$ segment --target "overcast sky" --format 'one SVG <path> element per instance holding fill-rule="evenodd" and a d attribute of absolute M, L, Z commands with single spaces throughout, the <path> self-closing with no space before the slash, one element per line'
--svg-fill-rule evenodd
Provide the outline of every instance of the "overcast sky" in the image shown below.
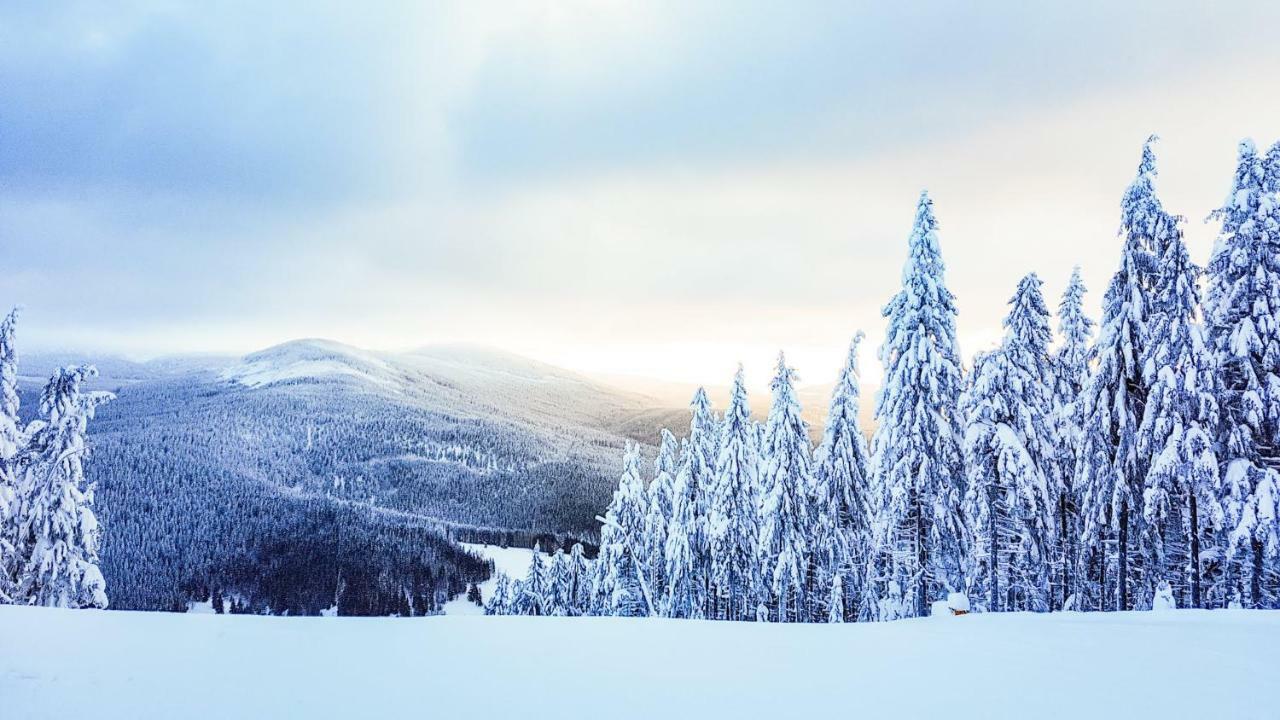
<path fill-rule="evenodd" d="M 868 331 L 867 371 L 874 382 L 882 306 L 896 289 L 918 191 L 932 193 L 965 356 L 997 340 L 1006 301 L 1021 274 L 1039 272 L 1054 307 L 1073 263 L 1082 264 L 1093 314 L 1118 255 L 1118 205 L 1148 133 L 1160 133 L 1158 189 L 1168 208 L 1183 215 L 1195 259 L 1205 261 L 1216 231 L 1202 220 L 1225 196 L 1239 139 L 1251 135 L 1264 147 L 1280 136 L 1280 3 L 915 3 L 650 3 L 581 0 L 520 3 L 272 3 L 7 3 L 0 7 L 0 303 L 24 303 L 23 349 L 88 349 L 142 356 L 188 351 L 244 352 L 296 337 L 319 336 L 386 350 L 450 341 L 481 341 L 579 370 L 725 383 L 740 359 L 761 385 L 775 351 L 785 348 L 807 383 L 830 380 L 855 329 Z"/>

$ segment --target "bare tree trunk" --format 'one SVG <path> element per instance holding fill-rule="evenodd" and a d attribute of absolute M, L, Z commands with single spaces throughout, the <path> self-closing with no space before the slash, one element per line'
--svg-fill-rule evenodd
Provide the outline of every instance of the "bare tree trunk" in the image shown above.
<path fill-rule="evenodd" d="M 988 530 L 990 538 L 989 558 L 990 576 L 990 605 L 989 610 L 993 612 L 1000 611 L 999 564 L 999 537 L 996 519 L 995 506 L 995 492 L 989 489 L 989 517 Z"/>
<path fill-rule="evenodd" d="M 1251 605 L 1255 610 L 1264 607 L 1264 600 L 1262 596 L 1263 550 L 1261 542 L 1256 539 L 1251 539 L 1252 559 L 1252 566 L 1250 591 L 1251 595 Z"/>
<path fill-rule="evenodd" d="M 1067 499 L 1067 493 L 1063 492 L 1059 500 L 1062 529 L 1062 602 L 1058 607 L 1059 611 L 1067 608 L 1067 600 L 1072 594 L 1072 574 L 1075 570 L 1076 556 L 1074 551 L 1076 538 L 1070 524 L 1071 520 L 1070 504 Z M 1079 605 L 1078 597 L 1075 604 Z"/>
<path fill-rule="evenodd" d="M 1129 565 L 1128 558 L 1128 538 L 1129 524 L 1128 501 L 1126 497 L 1121 503 L 1118 542 L 1118 555 L 1116 609 L 1122 611 L 1129 609 L 1128 584 Z"/>
<path fill-rule="evenodd" d="M 915 543 L 916 547 L 918 576 L 916 592 L 916 613 L 918 617 L 926 616 L 927 579 L 926 574 L 926 554 L 924 541 L 923 510 L 921 506 L 919 489 L 917 487 L 914 492 L 915 528 Z"/>
<path fill-rule="evenodd" d="M 1198 509 L 1195 493 L 1191 491 L 1189 498 L 1190 541 L 1191 569 L 1191 607 L 1198 608 L 1202 607 L 1201 586 L 1200 555 L 1200 545 L 1198 521 Z"/>

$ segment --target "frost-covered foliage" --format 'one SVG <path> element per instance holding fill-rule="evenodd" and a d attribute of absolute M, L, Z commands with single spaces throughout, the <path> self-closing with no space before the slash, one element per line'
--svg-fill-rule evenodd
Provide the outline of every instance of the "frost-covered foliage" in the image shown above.
<path fill-rule="evenodd" d="M 1088 598 L 1090 605 L 1101 608 L 1106 603 L 1119 610 L 1134 608 L 1134 596 L 1144 594 L 1140 551 L 1142 494 L 1148 459 L 1138 449 L 1137 435 L 1149 391 L 1143 370 L 1149 351 L 1149 327 L 1152 298 L 1152 281 L 1157 253 L 1177 232 L 1177 219 L 1165 212 L 1153 190 L 1156 171 L 1152 137 L 1144 146 L 1137 176 L 1126 191 L 1122 204 L 1121 234 L 1124 238 L 1120 267 L 1113 276 L 1104 299 L 1102 327 L 1094 352 L 1095 369 L 1081 396 L 1084 429 L 1077 458 L 1076 483 L 1081 494 L 1082 548 L 1095 596 Z"/>
<path fill-rule="evenodd" d="M 0 323 L 0 602 L 9 602 L 15 595 L 14 584 L 17 563 L 16 544 L 16 513 L 17 493 L 14 460 L 25 441 L 20 425 L 19 410 L 20 399 L 17 388 L 17 355 L 14 339 L 19 308 L 14 308 Z"/>
<path fill-rule="evenodd" d="M 1057 462 L 1053 416 L 1052 373 L 1048 354 L 1049 324 L 1039 278 L 1032 273 L 1020 281 L 1005 322 L 1006 336 L 1000 348 L 976 359 L 973 375 L 963 401 L 967 426 L 963 443 L 968 483 L 963 507 L 970 529 L 968 572 L 975 601 L 984 610 L 1050 610 L 1052 605 L 1051 570 L 1054 559 Z"/>
<path fill-rule="evenodd" d="M 1142 512 L 1146 535 L 1142 542 L 1150 582 L 1182 597 L 1183 606 L 1202 607 L 1202 549 L 1212 546 L 1222 523 L 1218 462 L 1213 439 L 1218 427 L 1217 374 L 1199 320 L 1198 268 L 1190 261 L 1181 232 L 1175 227 L 1163 240 L 1154 281 L 1149 321 L 1150 347 L 1144 366 L 1144 377 L 1149 389 L 1137 440 L 1138 449 L 1149 467 L 1144 484 Z"/>
<path fill-rule="evenodd" d="M 646 545 L 644 538 L 646 503 L 640 449 L 637 444 L 629 444 L 624 455 L 623 470 L 618 489 L 604 517 L 599 556 L 601 572 L 600 587 L 596 590 L 605 603 L 604 614 L 626 616 L 651 615 L 651 595 L 645 572 L 646 562 L 643 552 Z"/>
<path fill-rule="evenodd" d="M 706 392 L 699 387 L 691 403 L 690 431 L 682 446 L 681 457 L 673 493 L 672 512 L 665 549 L 667 591 L 661 603 L 665 614 L 671 617 L 705 617 L 710 593 L 708 589 L 709 561 L 706 529 L 707 513 L 707 495 L 711 486 L 717 449 L 716 424 Z"/>
<path fill-rule="evenodd" d="M 817 587 L 839 583 L 841 607 L 833 607 L 828 600 L 828 616 L 850 620 L 871 618 L 875 604 L 874 587 L 866 580 L 872 556 L 871 537 L 872 517 L 868 443 L 858 424 L 860 405 L 860 376 L 858 352 L 864 333 L 858 332 L 851 343 L 846 363 L 833 391 L 822 440 L 815 454 L 814 524 L 813 561 Z"/>
<path fill-rule="evenodd" d="M 646 498 L 647 504 L 643 535 L 645 545 L 643 549 L 647 574 L 654 597 L 659 598 L 664 597 L 666 592 L 666 559 L 665 550 L 668 537 L 668 529 L 672 514 L 679 449 L 678 441 L 670 431 L 664 428 L 660 434 L 660 443 L 655 466 L 655 474 L 648 487 Z"/>
<path fill-rule="evenodd" d="M 1251 140 L 1240 144 L 1236 175 L 1223 207 L 1214 214 L 1221 220 L 1221 232 L 1207 268 L 1206 322 L 1220 388 L 1218 402 L 1222 420 L 1217 443 L 1222 484 L 1221 500 L 1226 522 L 1226 556 L 1222 564 L 1227 593 L 1240 596 L 1253 607 L 1272 607 L 1277 603 L 1278 577 L 1277 557 L 1280 553 L 1280 382 L 1280 327 L 1276 327 L 1280 301 L 1280 151 L 1274 146 L 1265 158 L 1259 158 Z"/>
<path fill-rule="evenodd" d="M 99 567 L 100 526 L 93 511 L 94 487 L 85 483 L 83 464 L 87 448 L 85 441 L 87 425 L 97 406 L 113 397 L 106 392 L 82 393 L 81 386 L 86 378 L 96 375 L 96 368 L 74 366 L 57 370 L 46 386 L 39 401 L 42 420 L 27 429 L 30 437 L 14 460 L 19 472 L 19 494 L 16 546 L 19 560 L 16 592 L 17 602 L 56 607 L 107 607 L 106 583 Z"/>
<path fill-rule="evenodd" d="M 1054 422 L 1058 435 L 1058 481 L 1055 487 L 1057 546 L 1054 559 L 1057 566 L 1056 585 L 1059 591 L 1054 599 L 1056 608 L 1064 608 L 1076 596 L 1078 571 L 1077 545 L 1080 532 L 1078 499 L 1075 485 L 1077 449 L 1084 431 L 1083 405 L 1078 400 L 1089 376 L 1089 349 L 1095 323 L 1084 311 L 1085 288 L 1078 265 L 1073 271 L 1059 305 L 1058 316 L 1060 342 L 1054 358 Z"/>
<path fill-rule="evenodd" d="M 760 533 L 760 520 L 757 510 L 760 500 L 760 467 L 755 429 L 751 419 L 742 367 L 738 368 L 734 378 L 730 403 L 722 422 L 718 453 L 708 506 L 707 530 L 710 554 L 710 583 L 713 590 L 714 617 L 733 620 L 751 620 L 758 602 L 762 580 L 757 556 Z"/>
<path fill-rule="evenodd" d="M 532 615 L 536 616 L 549 614 L 551 582 L 543 559 L 540 545 L 535 544 L 530 556 L 530 564 L 524 580 L 520 583 L 515 602 L 520 614 Z"/>
<path fill-rule="evenodd" d="M 13 309 L 0 324 L 0 602 L 74 608 L 105 608 L 108 604 L 105 579 L 100 567 L 101 528 L 94 510 L 95 484 L 85 478 L 84 461 L 88 454 L 87 429 L 97 407 L 114 397 L 108 392 L 82 390 L 85 379 L 97 375 L 93 366 L 57 367 L 40 394 L 38 408 L 41 419 L 22 425 L 15 337 L 18 308 Z"/>
<path fill-rule="evenodd" d="M 892 582 L 905 594 L 908 614 L 925 616 L 931 598 L 962 586 L 963 524 L 959 509 L 964 492 L 957 405 L 961 388 L 961 368 L 955 336 L 955 299 L 944 283 L 944 272 L 931 199 L 922 192 L 909 242 L 901 290 L 882 311 L 889 323 L 880 358 L 886 370 L 876 409 L 876 430 L 872 442 L 872 471 L 876 524 L 873 540 L 877 546 L 876 579 L 883 596 Z"/>
<path fill-rule="evenodd" d="M 810 505 L 813 482 L 812 448 L 809 439 L 808 426 L 801 416 L 801 408 L 794 389 L 795 371 L 786 364 L 784 356 L 780 354 L 771 387 L 773 399 L 766 427 L 761 497 L 759 549 L 763 596 L 778 622 L 807 620 L 812 587 L 809 575 L 811 546 L 809 534 L 814 526 Z"/>
<path fill-rule="evenodd" d="M 4 472 L 24 441 L 20 426 L 19 410 L 20 398 L 18 393 L 17 356 L 15 341 L 16 326 L 20 308 L 15 307 L 0 323 L 0 472 Z"/>

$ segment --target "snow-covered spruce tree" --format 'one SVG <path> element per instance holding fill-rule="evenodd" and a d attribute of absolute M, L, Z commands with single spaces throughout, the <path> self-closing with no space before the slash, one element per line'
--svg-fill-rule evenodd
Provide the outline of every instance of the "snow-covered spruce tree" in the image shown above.
<path fill-rule="evenodd" d="M 601 548 L 597 554 L 596 561 L 588 565 L 588 600 L 585 614 L 595 616 L 607 616 L 612 614 L 612 586 L 608 581 L 610 574 L 607 556 Z"/>
<path fill-rule="evenodd" d="M 759 558 L 763 592 L 777 622 L 803 621 L 809 617 L 809 553 L 810 503 L 813 481 L 812 450 L 808 434 L 808 426 L 801 416 L 801 408 L 794 389 L 795 371 L 786 365 L 785 358 L 780 352 L 775 376 L 771 384 L 772 402 L 766 428 L 765 446 L 763 450 L 762 493 L 760 511 Z"/>
<path fill-rule="evenodd" d="M 15 597 L 18 603 L 72 608 L 105 608 L 108 603 L 104 579 L 98 566 L 100 527 L 93 511 L 94 487 L 85 483 L 83 468 L 87 423 L 93 417 L 96 407 L 114 397 L 108 392 L 81 392 L 81 383 L 97 374 L 93 366 L 73 367 L 56 370 L 41 394 L 40 411 L 43 419 L 30 426 L 30 439 L 15 460 L 20 473 L 16 546 L 19 564 Z"/>
<path fill-rule="evenodd" d="M 1020 434 L 1026 452 L 1038 468 L 1040 473 L 1019 476 L 1018 493 L 1025 536 L 1024 544 L 1031 568 L 1023 608 L 1033 610 L 1053 609 L 1055 593 L 1052 570 L 1057 546 L 1057 506 L 1062 470 L 1058 460 L 1059 431 L 1054 406 L 1055 367 L 1049 352 L 1052 334 L 1040 278 L 1032 272 L 1021 280 L 1010 303 L 1011 309 L 1005 321 L 1006 335 L 1003 341 L 1002 353 L 1010 369 L 1009 383 L 1018 395 L 1011 398 L 1015 422 L 1009 426 Z M 1031 585 L 1033 581 L 1047 592 L 1038 600 Z M 1064 596 L 1060 588 L 1055 595 Z"/>
<path fill-rule="evenodd" d="M 5 472 L 11 469 L 13 460 L 24 441 L 19 418 L 19 397 L 17 389 L 17 356 L 14 336 L 20 308 L 16 307 L 0 322 L 0 472 Z"/>
<path fill-rule="evenodd" d="M 572 615 L 571 608 L 572 599 L 570 589 L 570 576 L 571 570 L 569 557 L 561 547 L 551 557 L 549 571 L 549 587 L 548 596 L 545 608 L 548 615 L 557 616 L 563 616 Z"/>
<path fill-rule="evenodd" d="M 876 407 L 876 429 L 872 442 L 872 485 L 877 516 L 873 536 L 877 546 L 876 579 L 882 599 L 895 587 L 905 598 L 905 603 L 889 603 L 919 617 L 927 614 L 930 600 L 962 587 L 963 525 L 959 507 L 964 493 L 957 407 L 961 386 L 961 368 L 955 336 L 955 301 L 945 282 L 932 203 L 927 193 L 921 193 L 900 290 L 883 310 L 889 325 L 879 356 L 886 372 Z"/>
<path fill-rule="evenodd" d="M 549 614 L 548 609 L 550 595 L 552 590 L 548 571 L 542 557 L 540 543 L 535 543 L 531 551 L 530 564 L 525 579 L 519 583 L 518 614 L 540 616 Z"/>
<path fill-rule="evenodd" d="M 666 590 L 666 560 L 665 551 L 668 534 L 668 526 L 672 516 L 674 488 L 679 449 L 678 441 L 671 432 L 664 428 L 660 432 L 661 441 L 655 464 L 655 474 L 646 491 L 646 511 L 642 536 L 645 543 L 643 555 L 645 559 L 647 578 L 655 598 L 664 597 Z"/>
<path fill-rule="evenodd" d="M 1280 141 L 1276 141 L 1269 149 L 1264 160 L 1264 190 L 1269 193 L 1280 193 Z"/>
<path fill-rule="evenodd" d="M 643 537 L 645 508 L 643 472 L 639 445 L 628 442 L 624 453 L 623 470 L 618 488 L 604 517 L 598 561 L 602 567 L 603 590 L 607 596 L 606 614 L 618 616 L 641 616 L 649 614 L 649 593 L 644 572 L 645 562 L 642 553 L 645 542 Z"/>
<path fill-rule="evenodd" d="M 709 501 L 708 534 L 711 562 L 710 579 L 714 594 L 715 618 L 747 621 L 753 617 L 760 595 L 760 577 L 757 553 L 759 538 L 759 459 L 741 365 L 734 377 L 730 402 L 721 426 L 721 439 Z"/>
<path fill-rule="evenodd" d="M 860 380 L 857 352 L 864 335 L 859 330 L 850 346 L 847 361 L 834 388 L 822 440 L 816 452 L 812 556 L 819 587 L 833 586 L 833 579 L 840 579 L 842 608 L 827 608 L 827 619 L 838 613 L 845 620 L 855 620 L 862 616 L 871 617 L 864 605 L 864 586 L 870 555 L 871 522 L 868 444 L 859 426 Z"/>
<path fill-rule="evenodd" d="M 966 428 L 963 446 L 968 480 L 964 508 L 970 527 L 970 580 L 976 606 L 987 611 L 1020 610 L 1045 611 L 1051 609 L 1050 560 L 1054 547 L 1055 507 L 1051 489 L 1056 472 L 1057 451 L 1052 423 L 1052 390 L 1048 351 L 1049 323 L 1037 275 L 1024 276 L 1010 302 L 1011 310 L 1004 323 L 1007 333 L 999 350 L 976 358 L 972 379 L 962 403 L 965 410 Z"/>
<path fill-rule="evenodd" d="M 1142 491 L 1148 460 L 1138 451 L 1137 434 L 1148 392 L 1142 369 L 1149 350 L 1149 319 L 1155 250 L 1164 247 L 1176 231 L 1176 220 L 1165 212 L 1154 192 L 1156 169 L 1151 137 L 1144 146 L 1137 176 L 1126 191 L 1122 204 L 1121 234 L 1125 237 L 1119 266 L 1104 297 L 1101 331 L 1093 352 L 1096 365 L 1080 398 L 1084 430 L 1077 455 L 1076 482 L 1081 498 L 1081 551 L 1087 554 L 1088 575 L 1097 593 L 1088 599 L 1092 605 L 1105 610 L 1108 596 L 1113 596 L 1112 608 L 1125 611 L 1150 600 L 1134 596 L 1144 591 L 1141 569 Z"/>
<path fill-rule="evenodd" d="M 827 621 L 830 623 L 841 623 L 845 622 L 845 599 L 843 587 L 842 574 L 834 574 L 831 579 L 831 587 L 827 602 L 828 612 Z"/>
<path fill-rule="evenodd" d="M 664 614 L 671 617 L 704 618 L 708 602 L 708 547 L 706 535 L 706 503 L 704 489 L 710 486 L 716 454 L 717 434 L 716 422 L 705 390 L 698 388 L 691 403 L 690 433 L 683 442 L 680 462 L 673 493 L 672 512 L 665 551 L 667 590 L 662 603 Z"/>
<path fill-rule="evenodd" d="M 1218 427 L 1217 376 L 1199 321 L 1198 281 L 1200 269 L 1191 262 L 1180 231 L 1174 228 L 1163 246 L 1158 265 L 1149 321 L 1151 349 L 1143 370 L 1150 389 L 1138 433 L 1138 448 L 1150 465 L 1145 479 L 1143 502 L 1149 588 L 1164 585 L 1177 595 L 1180 607 L 1203 607 L 1201 557 L 1222 525 L 1218 463 L 1213 440 Z"/>
<path fill-rule="evenodd" d="M 593 591 L 591 569 L 584 554 L 583 548 L 580 543 L 575 543 L 570 550 L 568 568 L 569 572 L 567 594 L 566 592 L 568 614 L 572 616 L 586 615 L 590 612 L 592 595 Z"/>
<path fill-rule="evenodd" d="M 1083 419 L 1079 397 L 1088 379 L 1089 367 L 1089 348 L 1095 322 L 1084 313 L 1083 301 L 1086 290 L 1077 265 L 1074 270 L 1058 307 L 1058 321 L 1060 344 L 1054 358 L 1054 382 L 1055 424 L 1058 435 L 1058 483 L 1053 489 L 1056 493 L 1057 515 L 1055 562 L 1057 571 L 1054 583 L 1058 592 L 1054 600 L 1056 608 L 1065 609 L 1076 592 L 1078 556 L 1076 548 L 1080 531 L 1078 499 L 1074 482 L 1076 471 L 1076 453 L 1083 430 Z"/>
<path fill-rule="evenodd" d="M 511 604 L 512 591 L 512 579 L 504 573 L 499 573 L 495 585 L 494 591 L 485 606 L 485 615 L 504 615 L 513 614 Z"/>
<path fill-rule="evenodd" d="M 20 427 L 17 385 L 17 359 L 14 338 L 19 308 L 14 308 L 0 323 L 0 603 L 10 602 L 14 594 L 14 578 L 17 568 L 16 544 L 17 524 L 16 470 L 13 462 L 25 440 Z"/>
<path fill-rule="evenodd" d="M 1277 602 L 1277 547 L 1280 453 L 1280 329 L 1275 318 L 1280 309 L 1280 239 L 1276 192 L 1268 189 L 1280 186 L 1280 150 L 1272 162 L 1259 158 L 1251 140 L 1241 142 L 1237 170 L 1225 204 L 1215 214 L 1223 225 L 1207 270 L 1206 318 L 1220 387 L 1219 404 L 1222 420 L 1218 442 L 1223 490 L 1221 499 L 1227 526 L 1227 558 L 1223 565 L 1225 596 L 1240 595 L 1249 607 L 1271 607 Z"/>

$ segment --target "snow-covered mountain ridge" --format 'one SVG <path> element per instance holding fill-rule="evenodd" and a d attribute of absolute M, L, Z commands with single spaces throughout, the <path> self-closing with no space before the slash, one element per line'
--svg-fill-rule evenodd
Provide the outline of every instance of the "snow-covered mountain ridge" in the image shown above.
<path fill-rule="evenodd" d="M 380 511 L 370 522 L 412 522 L 451 528 L 484 528 L 490 542 L 494 530 L 594 537 L 595 517 L 609 501 L 626 439 L 656 441 L 658 425 L 687 423 L 685 411 L 654 407 L 651 399 L 612 388 L 565 370 L 492 349 L 469 346 L 434 346 L 401 353 L 372 352 L 330 341 L 309 339 L 285 343 L 238 358 L 171 358 L 143 363 L 107 358 L 94 385 L 118 394 L 90 426 L 88 478 L 98 484 L 98 505 L 105 530 L 103 564 L 115 608 L 160 609 L 178 607 L 219 580 L 247 543 L 261 559 L 299 538 L 298 531 L 334 516 L 324 503 Z M 41 378 L 55 365 L 95 360 L 66 355 L 22 358 L 23 413 L 31 417 Z"/>

